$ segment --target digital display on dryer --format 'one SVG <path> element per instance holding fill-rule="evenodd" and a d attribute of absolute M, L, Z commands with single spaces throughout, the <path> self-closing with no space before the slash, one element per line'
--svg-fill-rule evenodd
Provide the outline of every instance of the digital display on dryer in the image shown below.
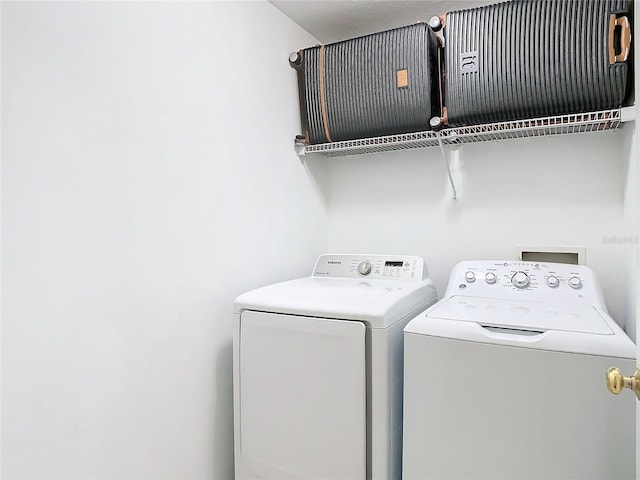
<path fill-rule="evenodd" d="M 403 265 L 403 261 L 385 261 L 385 267 L 402 267 Z"/>

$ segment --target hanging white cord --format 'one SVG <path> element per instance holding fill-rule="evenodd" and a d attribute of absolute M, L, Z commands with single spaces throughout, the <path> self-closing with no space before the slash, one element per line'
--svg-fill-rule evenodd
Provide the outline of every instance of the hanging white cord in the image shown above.
<path fill-rule="evenodd" d="M 446 155 L 441 137 L 441 133 L 439 131 L 435 131 L 443 159 L 446 165 L 449 179 L 452 188 L 453 194 L 453 198 L 457 200 L 457 193 L 452 175 L 449 162 Z"/>

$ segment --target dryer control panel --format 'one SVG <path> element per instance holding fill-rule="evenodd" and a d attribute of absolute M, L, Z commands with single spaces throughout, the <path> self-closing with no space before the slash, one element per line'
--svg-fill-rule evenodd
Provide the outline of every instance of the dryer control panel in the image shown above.
<path fill-rule="evenodd" d="M 363 254 L 329 254 L 318 257 L 313 273 L 313 277 L 350 278 L 360 279 L 364 278 L 382 280 L 395 280 L 420 282 L 426 279 L 428 275 L 427 267 L 423 259 L 418 256 Z"/>
<path fill-rule="evenodd" d="M 529 300 L 536 301 L 577 301 L 597 306 L 604 305 L 603 295 L 594 272 L 587 266 L 554 263 L 511 261 L 465 261 L 455 266 L 451 274 L 445 296 L 460 295 L 493 298 Z"/>

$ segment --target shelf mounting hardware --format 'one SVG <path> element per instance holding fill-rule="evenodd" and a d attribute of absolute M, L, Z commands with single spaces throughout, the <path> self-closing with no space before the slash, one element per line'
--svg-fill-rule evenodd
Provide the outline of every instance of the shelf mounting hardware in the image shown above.
<path fill-rule="evenodd" d="M 453 195 L 453 200 L 457 199 L 457 192 L 453 178 L 451 170 L 450 164 L 447 153 L 444 148 L 442 140 L 442 136 L 440 131 L 436 132 L 438 142 L 443 159 L 446 165 L 449 181 L 452 189 Z"/>

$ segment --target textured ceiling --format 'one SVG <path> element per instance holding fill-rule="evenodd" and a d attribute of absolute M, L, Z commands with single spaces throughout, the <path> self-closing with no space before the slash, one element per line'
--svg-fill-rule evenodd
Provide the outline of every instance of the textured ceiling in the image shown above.
<path fill-rule="evenodd" d="M 414 23 L 421 21 L 428 21 L 430 17 L 455 9 L 467 8 L 494 3 L 499 0 L 425 0 L 419 1 L 409 0 L 269 0 L 273 5 L 323 43 L 328 43 Z"/>

